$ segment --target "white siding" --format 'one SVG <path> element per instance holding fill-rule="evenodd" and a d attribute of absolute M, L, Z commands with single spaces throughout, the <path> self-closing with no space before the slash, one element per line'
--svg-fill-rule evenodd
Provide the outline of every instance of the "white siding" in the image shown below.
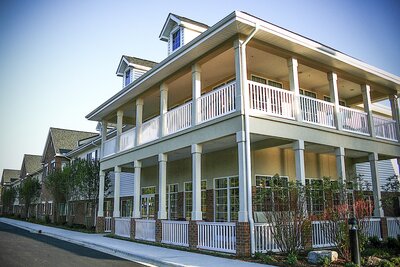
<path fill-rule="evenodd" d="M 188 43 L 199 35 L 200 35 L 200 33 L 186 28 L 182 28 L 184 29 L 183 32 L 183 39 L 182 41 L 183 45 L 187 44 Z"/>
<path fill-rule="evenodd" d="M 121 172 L 120 179 L 120 197 L 133 196 L 134 178 L 134 174 L 132 173 Z M 109 189 L 111 193 L 107 196 L 112 198 L 114 195 L 114 191 L 115 177 L 114 172 L 111 172 L 110 175 L 111 184 L 110 189 Z"/>
<path fill-rule="evenodd" d="M 397 164 L 394 160 L 381 160 L 383 161 L 378 161 L 378 170 L 380 179 L 381 187 L 384 187 L 387 182 L 387 178 L 397 174 L 398 167 L 396 171 L 394 167 L 398 165 Z M 360 163 L 356 164 L 356 170 L 357 174 L 361 176 L 363 180 L 363 181 L 368 183 L 371 190 L 372 190 L 372 184 L 370 166 L 369 162 L 363 162 L 365 163 Z"/>
<path fill-rule="evenodd" d="M 137 69 L 133 69 L 131 73 L 132 73 L 133 77 L 132 77 L 131 81 L 133 81 L 137 79 L 145 73 L 147 71 Z"/>

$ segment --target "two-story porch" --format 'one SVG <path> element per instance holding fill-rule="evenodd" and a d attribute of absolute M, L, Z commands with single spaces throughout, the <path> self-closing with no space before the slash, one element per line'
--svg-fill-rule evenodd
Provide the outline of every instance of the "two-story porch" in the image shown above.
<path fill-rule="evenodd" d="M 117 234 L 168 243 L 177 243 L 199 248 L 214 249 L 241 254 L 249 253 L 249 239 L 254 241 L 253 208 L 252 203 L 257 191 L 251 188 L 257 185 L 257 176 L 270 176 L 276 173 L 305 184 L 307 179 L 327 176 L 345 181 L 352 162 L 365 160 L 370 162 L 373 180 L 375 215 L 382 218 L 383 212 L 380 203 L 380 188 L 376 163 L 378 159 L 399 158 L 397 90 L 400 82 L 398 78 L 387 78 L 357 62 L 342 58 L 321 51 L 316 52 L 300 37 L 294 42 L 270 32 L 275 26 L 244 14 L 233 13 L 183 48 L 173 54 L 89 115 L 90 119 L 103 121 L 101 176 L 104 180 L 105 170 L 115 171 L 114 210 L 115 224 L 113 228 Z M 135 176 L 132 219 L 120 219 L 119 183 L 121 170 L 133 172 Z M 372 103 L 386 98 L 390 100 L 392 117 L 373 112 Z M 243 21 L 239 17 L 255 21 L 263 27 L 255 27 Z M 98 223 L 103 216 L 103 202 L 100 198 Z M 167 222 L 180 218 L 191 219 L 185 222 Z M 108 125 L 115 126 L 115 131 L 108 133 Z M 224 29 L 224 35 L 215 29 Z"/>

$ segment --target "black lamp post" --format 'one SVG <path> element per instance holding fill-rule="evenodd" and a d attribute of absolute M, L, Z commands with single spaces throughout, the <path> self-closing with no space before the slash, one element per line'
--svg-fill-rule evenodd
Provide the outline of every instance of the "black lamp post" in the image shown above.
<path fill-rule="evenodd" d="M 354 218 L 350 218 L 348 222 L 350 226 L 349 233 L 350 242 L 351 258 L 352 262 L 358 265 L 359 266 L 361 266 L 360 255 L 359 243 L 358 236 L 358 231 L 357 220 Z"/>

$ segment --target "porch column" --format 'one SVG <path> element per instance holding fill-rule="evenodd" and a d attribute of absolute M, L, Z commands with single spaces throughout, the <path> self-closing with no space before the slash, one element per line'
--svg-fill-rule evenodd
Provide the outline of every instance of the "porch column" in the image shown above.
<path fill-rule="evenodd" d="M 247 178 L 246 173 L 246 157 L 245 152 L 246 154 L 245 139 L 245 131 L 241 131 L 236 133 L 236 140 L 238 148 L 238 158 L 239 180 L 239 204 L 238 221 L 241 222 L 248 222 L 247 197 L 246 182 Z M 247 181 L 250 182 L 252 181 Z"/>
<path fill-rule="evenodd" d="M 141 129 L 143 118 L 143 104 L 144 102 L 142 98 L 138 98 L 136 101 L 136 131 L 135 146 L 136 146 L 140 145 L 141 133 Z"/>
<path fill-rule="evenodd" d="M 141 218 L 140 206 L 141 198 L 140 186 L 141 182 L 141 165 L 142 167 L 141 161 L 135 160 L 134 163 L 134 190 L 133 213 L 133 218 Z"/>
<path fill-rule="evenodd" d="M 369 158 L 371 174 L 372 184 L 373 189 L 374 207 L 374 216 L 377 217 L 384 217 L 384 213 L 381 204 L 381 187 L 379 174 L 378 169 L 378 154 L 374 152 L 374 153 L 369 154 Z"/>
<path fill-rule="evenodd" d="M 236 81 L 235 100 L 235 105 L 236 111 L 240 111 L 241 114 L 243 114 L 244 107 L 243 104 L 243 94 L 242 89 L 245 85 L 245 80 L 247 80 L 247 69 L 245 51 L 244 49 L 241 49 L 241 45 L 244 41 L 240 39 L 236 39 L 235 41 L 234 39 L 234 45 L 233 45 L 235 53 L 235 77 Z"/>
<path fill-rule="evenodd" d="M 114 171 L 115 176 L 114 193 L 114 206 L 113 217 L 120 217 L 120 179 L 121 167 L 119 166 L 115 166 Z"/>
<path fill-rule="evenodd" d="M 167 128 L 165 114 L 168 110 L 168 88 L 166 84 L 164 83 L 163 82 L 160 86 L 160 120 L 159 137 L 165 136 Z"/>
<path fill-rule="evenodd" d="M 166 219 L 167 219 L 166 206 L 166 186 L 167 188 L 166 181 L 166 176 L 167 158 L 167 154 L 161 153 L 163 154 L 159 154 L 159 159 L 158 157 L 159 163 L 159 205 L 158 218 L 159 220 Z"/>
<path fill-rule="evenodd" d="M 336 161 L 336 167 L 338 179 L 340 180 L 342 184 L 346 184 L 346 180 L 345 161 L 345 151 L 343 147 L 337 147 L 336 149 L 335 147 Z"/>
<path fill-rule="evenodd" d="M 289 77 L 290 89 L 294 94 L 294 104 L 293 104 L 295 119 L 298 121 L 302 121 L 302 113 L 300 101 L 300 92 L 298 74 L 298 62 L 296 58 L 290 58 L 287 60 L 287 64 L 289 69 Z"/>
<path fill-rule="evenodd" d="M 191 148 L 192 158 L 192 209 L 191 220 L 195 221 L 202 220 L 201 201 L 201 162 L 202 150 L 202 146 L 198 144 L 192 144 Z"/>
<path fill-rule="evenodd" d="M 116 147 L 115 152 L 119 152 L 120 148 L 120 138 L 122 133 L 123 119 L 123 112 L 122 110 L 118 110 L 117 113 L 117 132 L 116 143 Z"/>
<path fill-rule="evenodd" d="M 101 157 L 104 157 L 104 148 L 107 136 L 107 127 L 108 125 L 107 121 L 103 120 L 102 122 L 101 137 Z"/>
<path fill-rule="evenodd" d="M 398 141 L 400 141 L 400 116 L 399 101 L 399 97 L 396 95 L 392 95 L 388 97 L 391 105 L 392 119 L 396 121 L 396 136 Z"/>
<path fill-rule="evenodd" d="M 105 172 L 102 170 L 101 169 L 99 176 L 100 176 L 99 189 L 99 197 L 98 212 L 97 216 L 99 217 L 103 217 L 104 215 L 104 194 L 105 176 Z"/>
<path fill-rule="evenodd" d="M 341 117 L 339 101 L 338 87 L 337 84 L 337 74 L 333 72 L 328 72 L 327 76 L 329 83 L 330 97 L 331 101 L 334 105 L 334 122 L 336 129 L 340 130 L 340 132 L 343 128 Z"/>
<path fill-rule="evenodd" d="M 371 103 L 370 92 L 370 86 L 366 84 L 362 84 L 364 85 L 361 85 L 361 89 L 363 98 L 364 110 L 367 114 L 368 118 L 368 125 L 371 137 L 376 137 L 375 129 L 374 127 L 373 120 Z"/>
<path fill-rule="evenodd" d="M 192 115 L 191 122 L 192 126 L 193 126 L 197 125 L 199 121 L 199 117 L 200 107 L 198 104 L 198 100 L 201 96 L 201 69 L 200 65 L 196 63 L 196 64 L 192 65 Z"/>
<path fill-rule="evenodd" d="M 304 141 L 302 140 L 298 140 L 293 143 L 293 149 L 295 153 L 295 159 L 296 175 L 296 179 L 301 185 L 305 185 L 305 169 L 304 152 L 305 148 Z"/>

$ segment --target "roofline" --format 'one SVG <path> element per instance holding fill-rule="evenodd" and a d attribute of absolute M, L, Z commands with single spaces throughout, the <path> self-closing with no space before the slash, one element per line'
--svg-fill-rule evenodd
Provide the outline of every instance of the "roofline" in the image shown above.
<path fill-rule="evenodd" d="M 93 143 L 101 141 L 101 135 L 99 136 L 90 142 L 86 144 L 76 148 L 77 149 L 72 150 L 65 155 L 66 157 L 70 157 L 69 158 L 87 148 L 91 146 L 96 147 L 96 144 Z"/>
<path fill-rule="evenodd" d="M 294 43 L 332 58 L 340 61 L 351 66 L 362 70 L 386 80 L 390 81 L 399 85 L 396 91 L 400 94 L 400 77 L 370 65 L 322 44 L 293 32 L 287 30 L 283 28 L 270 23 L 256 17 L 240 11 L 234 11 L 212 26 L 198 36 L 190 42 L 167 57 L 157 65 L 107 100 L 87 115 L 84 117 L 90 120 L 103 110 L 125 95 L 133 88 L 148 79 L 149 79 L 167 65 L 179 59 L 182 55 L 198 46 L 198 45 L 206 40 L 212 34 L 221 30 L 229 23 L 233 21 L 237 21 L 248 25 L 254 28 L 258 24 L 262 30 L 273 34 Z"/>

